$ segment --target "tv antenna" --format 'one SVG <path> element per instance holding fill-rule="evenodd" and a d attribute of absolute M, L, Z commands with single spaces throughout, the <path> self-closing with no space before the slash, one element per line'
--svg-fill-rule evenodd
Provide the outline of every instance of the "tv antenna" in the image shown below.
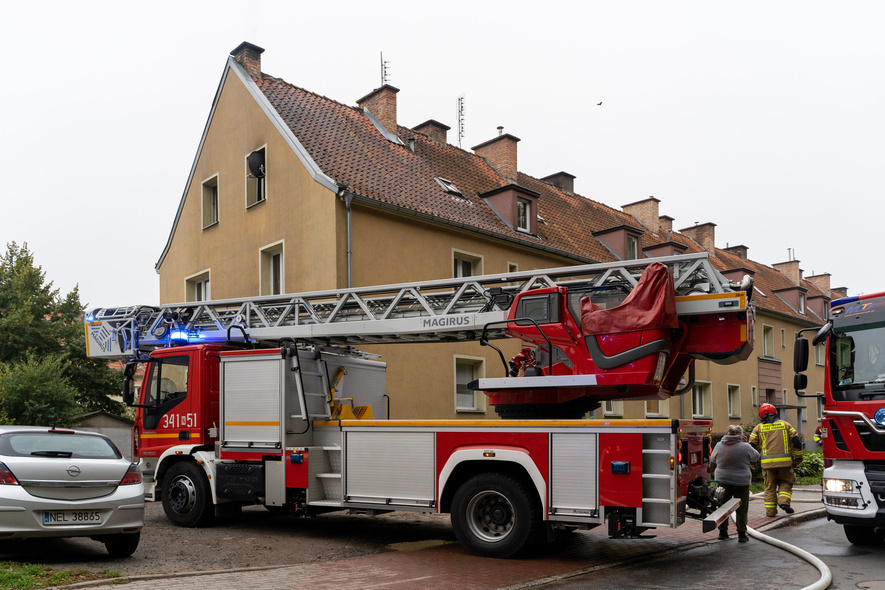
<path fill-rule="evenodd" d="M 465 106 L 466 98 L 464 94 L 461 94 L 457 99 L 457 109 L 458 131 L 458 147 L 461 148 L 461 141 L 465 134 Z"/>
<path fill-rule="evenodd" d="M 381 63 L 381 86 L 388 84 L 389 80 L 389 76 L 390 62 L 383 59 L 383 51 L 380 55 Z"/>

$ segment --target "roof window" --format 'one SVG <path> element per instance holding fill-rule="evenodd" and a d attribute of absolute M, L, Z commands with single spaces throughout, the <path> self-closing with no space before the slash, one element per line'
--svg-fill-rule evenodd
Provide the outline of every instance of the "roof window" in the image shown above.
<path fill-rule="evenodd" d="M 434 179 L 446 193 L 457 196 L 463 198 L 463 195 L 460 190 L 456 187 L 452 181 L 439 177 L 434 177 Z"/>

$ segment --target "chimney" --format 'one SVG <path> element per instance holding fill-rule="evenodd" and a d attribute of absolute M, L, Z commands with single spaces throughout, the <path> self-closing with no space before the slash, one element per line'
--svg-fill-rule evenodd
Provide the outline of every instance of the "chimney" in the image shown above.
<path fill-rule="evenodd" d="M 569 193 L 574 193 L 574 182 L 575 176 L 563 171 L 559 172 L 540 179 L 543 181 L 553 185 L 563 191 Z"/>
<path fill-rule="evenodd" d="M 810 282 L 816 287 L 824 294 L 829 296 L 830 290 L 830 281 L 831 275 L 828 273 L 822 273 L 824 274 L 809 276 L 805 278 Z"/>
<path fill-rule="evenodd" d="M 512 184 L 517 184 L 517 143 L 520 139 L 512 135 L 502 133 L 503 127 L 498 127 L 499 135 L 494 138 L 472 148 L 475 154 L 486 159 L 506 181 Z"/>
<path fill-rule="evenodd" d="M 793 285 L 799 285 L 802 278 L 802 271 L 799 265 L 800 261 L 796 260 L 789 260 L 791 261 L 773 264 L 772 268 L 779 271 L 786 276 Z"/>
<path fill-rule="evenodd" d="M 425 134 L 433 140 L 442 143 L 447 143 L 447 132 L 450 128 L 450 127 L 432 119 L 424 122 L 414 128 L 415 131 Z"/>
<path fill-rule="evenodd" d="M 835 287 L 831 289 L 832 297 L 835 299 L 848 297 L 848 287 Z"/>
<path fill-rule="evenodd" d="M 670 232 L 673 230 L 673 224 L 674 218 L 665 215 L 659 217 L 659 227 L 664 230 Z"/>
<path fill-rule="evenodd" d="M 697 243 L 712 256 L 715 256 L 715 230 L 716 224 L 710 222 L 679 230 L 684 235 L 692 239 Z"/>
<path fill-rule="evenodd" d="M 357 101 L 359 106 L 368 110 L 378 121 L 388 133 L 396 135 L 398 130 L 397 125 L 397 115 L 396 94 L 400 90 L 388 84 L 385 84 Z"/>
<path fill-rule="evenodd" d="M 745 260 L 748 259 L 748 247 L 744 245 L 737 245 L 724 248 L 724 251 Z"/>
<path fill-rule="evenodd" d="M 231 52 L 231 56 L 242 66 L 251 77 L 261 77 L 261 55 L 265 50 L 262 48 L 247 42 L 244 42 L 239 45 Z"/>
<path fill-rule="evenodd" d="M 660 200 L 651 196 L 646 199 L 622 206 L 622 210 L 635 218 L 653 234 L 657 235 L 660 227 L 659 206 Z"/>

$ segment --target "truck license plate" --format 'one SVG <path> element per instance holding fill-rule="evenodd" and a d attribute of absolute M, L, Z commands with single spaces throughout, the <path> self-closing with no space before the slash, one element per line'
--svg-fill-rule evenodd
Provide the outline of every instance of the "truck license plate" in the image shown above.
<path fill-rule="evenodd" d="M 100 512 L 96 510 L 88 511 L 81 510 L 79 511 L 44 511 L 43 516 L 43 524 L 46 526 L 66 525 L 89 524 L 101 524 L 102 520 L 102 516 Z"/>

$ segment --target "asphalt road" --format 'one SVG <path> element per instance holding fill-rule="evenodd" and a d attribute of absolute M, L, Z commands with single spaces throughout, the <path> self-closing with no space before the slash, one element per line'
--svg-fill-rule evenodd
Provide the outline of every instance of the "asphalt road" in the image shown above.
<path fill-rule="evenodd" d="M 732 540 L 713 543 L 685 551 L 678 551 L 645 561 L 564 579 L 540 586 L 545 589 L 612 588 L 627 590 L 677 588 L 681 590 L 708 590 L 715 588 L 734 590 L 787 590 L 803 588 L 817 581 L 821 576 L 814 566 L 794 555 L 756 539 L 740 545 L 732 533 Z M 850 589 L 885 590 L 885 545 L 870 547 L 853 546 L 846 540 L 841 527 L 823 518 L 763 533 L 803 549 L 822 560 L 830 568 L 833 578 L 831 589 Z"/>

